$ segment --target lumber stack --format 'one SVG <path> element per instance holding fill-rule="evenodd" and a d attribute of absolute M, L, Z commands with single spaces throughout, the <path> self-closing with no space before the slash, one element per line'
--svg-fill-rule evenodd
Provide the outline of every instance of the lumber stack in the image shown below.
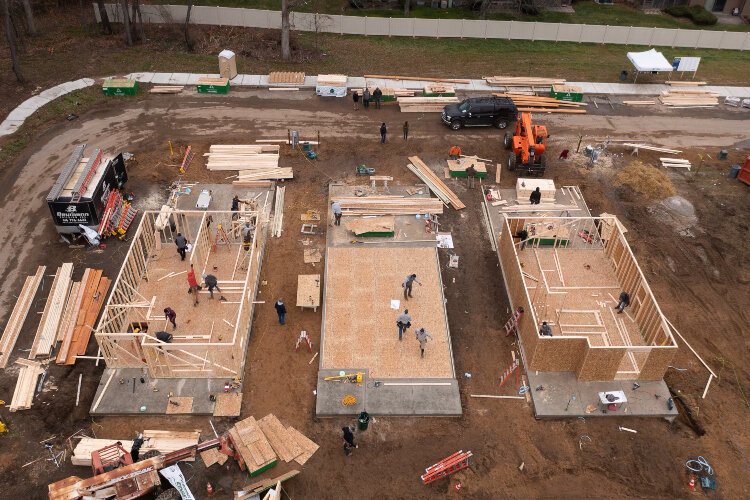
<path fill-rule="evenodd" d="M 56 357 L 56 364 L 69 365 L 75 364 L 76 356 L 85 355 L 90 337 L 105 301 L 111 282 L 108 278 L 102 276 L 102 270 L 86 268 L 76 296 L 69 299 L 76 305 L 66 326 L 66 331 L 62 333 L 61 345 Z"/>
<path fill-rule="evenodd" d="M 430 83 L 426 85 L 425 84 L 423 93 L 427 95 L 432 94 L 450 94 L 455 95 L 455 87 L 452 85 L 444 83 Z"/>
<path fill-rule="evenodd" d="M 520 112 L 542 112 L 559 113 L 582 114 L 586 113 L 585 107 L 587 103 L 580 102 L 562 101 L 555 98 L 509 92 L 504 93 L 493 93 L 492 95 L 498 97 L 508 97 L 514 102 Z"/>
<path fill-rule="evenodd" d="M 657 101 L 651 100 L 626 100 L 622 103 L 626 105 L 639 106 L 646 106 L 655 105 Z"/>
<path fill-rule="evenodd" d="M 398 102 L 401 112 L 442 112 L 446 105 L 459 102 L 458 98 L 454 97 L 399 97 L 397 102 Z"/>
<path fill-rule="evenodd" d="M 517 178 L 516 190 L 517 202 L 520 204 L 530 204 L 529 198 L 532 192 L 539 188 L 542 196 L 541 199 L 541 203 L 555 203 L 556 188 L 553 180 L 548 179 Z"/>
<path fill-rule="evenodd" d="M 275 194 L 274 217 L 271 233 L 272 237 L 281 237 L 283 229 L 284 201 L 285 191 L 285 187 L 278 187 L 277 185 Z"/>
<path fill-rule="evenodd" d="M 325 74 L 323 75 L 318 75 L 316 81 L 318 86 L 342 87 L 346 87 L 348 78 L 346 75 L 336 74 Z"/>
<path fill-rule="evenodd" d="M 659 158 L 662 167 L 667 168 L 686 168 L 689 172 L 691 168 L 691 164 L 689 160 L 673 158 Z"/>
<path fill-rule="evenodd" d="M 279 167 L 279 144 L 253 144 L 251 145 L 211 145 L 209 151 L 203 155 L 207 158 L 206 169 L 214 171 L 238 170 L 237 183 L 264 180 L 293 178 L 293 169 Z"/>
<path fill-rule="evenodd" d="M 0 339 L 0 368 L 6 368 L 8 364 L 10 357 L 19 335 L 33 302 L 34 297 L 43 278 L 46 266 L 39 266 L 35 275 L 27 277 L 23 286 Z"/>
<path fill-rule="evenodd" d="M 363 78 L 384 79 L 398 80 L 411 81 L 424 81 L 439 82 L 459 84 L 468 84 L 472 82 L 467 79 L 434 78 L 432 77 L 417 77 L 397 75 L 369 75 L 365 74 Z"/>
<path fill-rule="evenodd" d="M 483 77 L 489 86 L 509 87 L 528 87 L 532 88 L 537 87 L 550 87 L 553 85 L 560 85 L 565 83 L 565 79 L 546 78 L 536 77 L 520 77 L 498 76 Z"/>
<path fill-rule="evenodd" d="M 623 143 L 623 146 L 630 147 L 636 150 L 641 149 L 671 154 L 678 154 L 682 152 L 679 150 L 675 150 L 666 148 L 662 148 L 639 143 Z"/>
<path fill-rule="evenodd" d="M 277 463 L 277 456 L 255 419 L 251 416 L 237 423 L 229 430 L 229 434 L 233 442 L 235 450 L 239 454 L 242 461 L 250 474 L 255 475 L 273 466 Z"/>
<path fill-rule="evenodd" d="M 389 96 L 397 98 L 402 97 L 413 97 L 417 91 L 413 89 L 402 88 L 398 87 L 384 87 L 380 89 L 384 97 Z M 350 90 L 357 93 L 362 96 L 365 88 L 354 88 Z M 367 88 L 372 95 L 376 87 L 372 86 L 368 86 Z"/>
<path fill-rule="evenodd" d="M 163 454 L 169 453 L 198 444 L 200 436 L 200 431 L 175 431 L 153 430 L 143 430 L 144 442 L 140 450 L 141 455 L 151 451 L 157 451 Z M 129 452 L 132 447 L 132 441 L 117 439 L 98 439 L 83 437 L 74 449 L 71 458 L 71 464 L 78 466 L 91 466 L 91 453 L 120 441 L 124 449 Z M 194 461 L 196 457 L 187 457 L 184 461 Z"/>
<path fill-rule="evenodd" d="M 404 215 L 427 214 L 442 214 L 443 208 L 443 203 L 437 198 L 424 198 L 383 195 L 381 196 L 355 197 L 339 196 L 341 197 L 332 197 L 332 201 L 338 201 L 341 206 L 343 215 L 352 216 L 381 215 Z"/>
<path fill-rule="evenodd" d="M 354 218 L 346 221 L 345 226 L 347 230 L 352 231 L 356 236 L 369 233 L 393 233 L 395 230 L 395 216 L 379 216 L 381 217 L 359 218 Z"/>
<path fill-rule="evenodd" d="M 63 313 L 67 302 L 71 286 L 71 282 L 73 267 L 73 263 L 65 263 L 58 268 L 51 286 L 50 291 L 29 356 L 29 360 L 41 356 L 49 356 L 57 340 L 58 332 L 63 317 Z"/>
<path fill-rule="evenodd" d="M 454 209 L 459 210 L 466 207 L 461 201 L 444 183 L 418 156 L 408 157 L 412 163 L 406 167 L 420 178 L 435 194 L 444 203 L 450 203 Z"/>
<path fill-rule="evenodd" d="M 672 86 L 702 86 L 707 84 L 707 82 L 703 81 L 665 81 L 665 84 Z"/>
<path fill-rule="evenodd" d="M 691 88 L 692 89 L 671 89 L 667 91 L 663 91 L 659 99 L 661 103 L 667 106 L 678 108 L 693 108 L 718 106 L 719 102 L 718 98 L 720 94 L 706 90 Z"/>
<path fill-rule="evenodd" d="M 268 76 L 268 83 L 272 85 L 281 85 L 285 84 L 290 85 L 300 85 L 304 84 L 305 74 L 304 72 L 270 72 Z"/>
<path fill-rule="evenodd" d="M 154 85 L 149 91 L 149 93 L 156 94 L 174 94 L 181 93 L 184 89 L 184 85 Z"/>
<path fill-rule="evenodd" d="M 44 373 L 44 368 L 42 364 L 38 362 L 20 358 L 15 361 L 21 366 L 18 378 L 9 409 L 12 412 L 31 408 L 33 399 L 36 389 L 38 379 L 40 374 Z"/>

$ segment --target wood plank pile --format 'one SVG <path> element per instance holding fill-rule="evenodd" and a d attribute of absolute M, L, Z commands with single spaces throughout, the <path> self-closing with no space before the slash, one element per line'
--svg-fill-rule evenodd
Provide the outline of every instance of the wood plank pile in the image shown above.
<path fill-rule="evenodd" d="M 446 105 L 459 102 L 458 98 L 454 97 L 399 97 L 397 102 L 398 102 L 401 112 L 441 112 Z"/>
<path fill-rule="evenodd" d="M 537 87 L 550 87 L 553 85 L 560 85 L 565 83 L 565 79 L 546 78 L 534 77 L 520 77 L 498 76 L 483 77 L 489 86 L 511 87 L 528 87 L 532 88 Z"/>
<path fill-rule="evenodd" d="M 163 454 L 169 453 L 198 444 L 200 436 L 200 431 L 179 431 L 143 430 L 144 442 L 140 450 L 141 456 L 150 451 L 157 451 Z M 129 452 L 132 447 L 132 441 L 119 439 L 98 439 L 83 437 L 75 447 L 71 459 L 72 464 L 78 466 L 91 466 L 91 453 L 120 441 L 124 449 Z M 183 461 L 194 461 L 196 458 L 189 457 Z"/>
<path fill-rule="evenodd" d="M 277 84 L 300 85 L 304 83 L 305 76 L 305 72 L 270 72 L 268 76 L 268 83 L 276 85 Z"/>
<path fill-rule="evenodd" d="M 241 491 L 235 491 L 234 496 L 234 500 L 249 500 L 261 498 L 264 500 L 273 500 L 268 492 L 266 496 L 260 497 L 260 494 L 272 488 L 276 487 L 277 492 L 274 495 L 280 495 L 281 491 L 280 485 L 283 482 L 298 475 L 300 471 L 294 469 L 277 477 L 263 479 L 257 482 L 244 486 Z"/>
<path fill-rule="evenodd" d="M 229 83 L 229 79 L 221 77 L 217 78 L 213 77 L 202 77 L 197 80 L 197 85 L 211 85 L 224 87 Z"/>
<path fill-rule="evenodd" d="M 206 169 L 213 171 L 225 171 L 234 170 L 238 171 L 238 176 L 234 183 L 240 184 L 254 181 L 276 179 L 286 179 L 293 178 L 293 168 L 279 168 L 279 152 L 280 146 L 276 144 L 253 144 L 251 145 L 211 145 L 208 152 L 203 155 L 207 158 Z"/>
<path fill-rule="evenodd" d="M 346 75 L 336 74 L 328 74 L 326 75 L 318 75 L 316 81 L 318 86 L 344 87 L 346 87 L 348 78 Z"/>
<path fill-rule="evenodd" d="M 427 214 L 442 214 L 443 210 L 443 204 L 438 198 L 393 196 L 387 195 L 379 196 L 353 197 L 344 196 L 336 197 L 331 199 L 340 203 L 343 215 L 352 216 L 383 215 L 404 215 Z"/>
<path fill-rule="evenodd" d="M 285 187 L 281 187 L 277 186 L 275 195 L 274 218 L 271 231 L 271 235 L 274 237 L 281 237 L 283 229 L 284 201 L 285 191 Z"/>
<path fill-rule="evenodd" d="M 585 114 L 587 110 L 581 109 L 586 107 L 588 103 L 565 101 L 561 101 L 551 97 L 547 97 L 508 92 L 506 93 L 493 93 L 492 95 L 498 97 L 510 97 L 516 105 L 519 111 L 526 112 L 543 112 L 558 113 Z"/>
<path fill-rule="evenodd" d="M 665 153 L 672 154 L 678 154 L 683 151 L 664 148 L 638 143 L 623 143 L 623 146 L 629 147 L 633 148 L 635 152 L 640 149 Z"/>
<path fill-rule="evenodd" d="M 71 295 L 69 299 L 75 306 L 67 323 L 63 325 L 65 329 L 58 332 L 61 340 L 61 345 L 56 357 L 56 364 L 69 365 L 75 364 L 76 356 L 85 355 L 90 337 L 105 301 L 111 282 L 108 278 L 102 276 L 102 270 L 87 268 L 85 271 L 75 297 Z"/>
<path fill-rule="evenodd" d="M 350 219 L 345 222 L 345 226 L 347 230 L 352 231 L 355 235 L 359 235 L 369 233 L 386 233 L 395 231 L 395 216 L 386 216 L 382 217 L 362 218 L 356 218 Z"/>
<path fill-rule="evenodd" d="M 676 108 L 688 108 L 709 107 L 718 106 L 719 102 L 718 98 L 720 94 L 706 90 L 691 88 L 692 89 L 673 89 L 662 92 L 659 98 L 660 102 L 665 105 Z"/>
<path fill-rule="evenodd" d="M 416 77 L 396 75 L 364 75 L 364 78 L 383 79 L 399 80 L 412 81 L 426 81 L 439 82 L 459 84 L 468 84 L 472 82 L 467 79 L 434 78 L 430 77 Z"/>
<path fill-rule="evenodd" d="M 184 89 L 184 85 L 154 85 L 149 91 L 149 93 L 156 94 L 174 94 L 181 93 Z"/>
<path fill-rule="evenodd" d="M 412 162 L 406 167 L 423 181 L 443 203 L 452 205 L 454 209 L 459 210 L 466 207 L 461 201 L 429 167 L 417 156 L 413 156 L 408 158 Z"/>
<path fill-rule="evenodd" d="M 689 160 L 672 158 L 659 158 L 662 167 L 677 168 L 686 168 L 689 172 L 691 168 L 691 164 Z"/>
<path fill-rule="evenodd" d="M 250 474 L 253 475 L 275 465 L 277 461 L 277 457 L 272 447 L 258 425 L 254 417 L 249 417 L 235 424 L 228 432 L 234 443 L 235 449 L 240 456 Z"/>
<path fill-rule="evenodd" d="M 673 86 L 702 86 L 707 84 L 707 82 L 703 81 L 665 81 L 665 84 Z"/>
<path fill-rule="evenodd" d="M 627 105 L 640 106 L 655 105 L 657 101 L 651 100 L 626 100 L 628 101 L 623 101 L 623 104 Z"/>
<path fill-rule="evenodd" d="M 35 274 L 27 277 L 6 325 L 0 340 L 0 368 L 6 368 L 12 352 L 24 323 L 27 317 L 37 291 L 43 278 L 46 266 L 39 266 Z"/>
<path fill-rule="evenodd" d="M 69 297 L 72 281 L 73 263 L 64 263 L 56 272 L 36 334 L 28 359 L 32 359 L 42 356 L 49 356 L 57 340 L 58 333 L 63 317 L 64 310 Z"/>
<path fill-rule="evenodd" d="M 441 94 L 443 93 L 448 94 L 455 94 L 455 86 L 444 83 L 431 83 L 424 86 L 424 94 Z"/>
<path fill-rule="evenodd" d="M 12 412 L 31 408 L 39 376 L 44 372 L 45 368 L 41 363 L 20 358 L 15 361 L 21 366 L 18 378 L 9 409 Z"/>

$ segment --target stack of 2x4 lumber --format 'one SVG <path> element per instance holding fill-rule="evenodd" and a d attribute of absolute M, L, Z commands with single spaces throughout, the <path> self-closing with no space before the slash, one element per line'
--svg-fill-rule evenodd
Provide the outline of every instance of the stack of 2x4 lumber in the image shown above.
<path fill-rule="evenodd" d="M 555 203 L 556 192 L 556 188 L 553 180 L 548 179 L 517 178 L 516 191 L 517 203 L 522 204 L 530 204 L 530 200 L 529 200 L 531 193 L 535 191 L 537 187 L 540 189 L 541 197 L 540 203 Z"/>
<path fill-rule="evenodd" d="M 687 108 L 710 107 L 718 106 L 719 102 L 719 94 L 701 89 L 672 89 L 667 91 L 663 91 L 659 99 L 664 105 L 676 108 Z"/>
<path fill-rule="evenodd" d="M 623 146 L 634 148 L 636 150 L 641 149 L 671 154 L 678 154 L 683 151 L 664 148 L 637 143 L 623 143 Z"/>
<path fill-rule="evenodd" d="M 673 86 L 702 86 L 707 84 L 707 82 L 703 81 L 665 81 L 665 84 Z"/>
<path fill-rule="evenodd" d="M 107 278 L 102 276 L 102 270 L 88 268 L 84 271 L 84 275 L 75 298 L 71 296 L 70 300 L 75 302 L 77 308 L 74 312 L 75 318 L 71 318 L 62 337 L 62 342 L 56 358 L 56 364 L 71 365 L 75 364 L 76 356 L 85 355 L 89 340 L 106 298 L 111 281 Z"/>
<path fill-rule="evenodd" d="M 59 328 L 61 324 L 66 304 L 68 300 L 72 279 L 73 263 L 65 263 L 57 269 L 36 334 L 29 356 L 29 360 L 41 356 L 49 356 L 56 342 Z"/>
<path fill-rule="evenodd" d="M 585 114 L 586 110 L 581 108 L 587 106 L 587 103 L 579 102 L 563 101 L 548 97 L 507 92 L 508 93 L 493 93 L 492 95 L 498 97 L 507 97 L 511 99 L 517 107 L 518 111 L 527 112 L 541 112 L 558 113 Z"/>
<path fill-rule="evenodd" d="M 154 85 L 149 91 L 149 93 L 156 94 L 174 94 L 181 93 L 184 89 L 184 85 Z"/>
<path fill-rule="evenodd" d="M 444 183 L 418 156 L 414 156 L 408 158 L 412 163 L 406 166 L 416 175 L 436 194 L 445 204 L 450 203 L 454 209 L 459 210 L 466 207 L 461 201 Z"/>
<path fill-rule="evenodd" d="M 21 366 L 9 410 L 12 412 L 31 408 L 39 375 L 44 372 L 44 368 L 39 362 L 27 360 L 20 358 L 15 361 Z"/>
<path fill-rule="evenodd" d="M 369 79 L 369 78 L 376 79 L 405 80 L 403 81 L 426 81 L 439 82 L 459 84 L 469 84 L 472 82 L 467 79 L 434 78 L 432 77 L 417 77 L 397 75 L 364 75 L 364 78 Z"/>
<path fill-rule="evenodd" d="M 380 89 L 384 96 L 407 97 L 413 97 L 417 91 L 413 89 L 402 88 L 396 87 L 384 87 Z M 363 95 L 364 89 L 362 88 L 354 88 L 350 90 L 357 93 L 361 96 Z M 367 88 L 372 95 L 376 87 L 374 86 L 368 86 Z"/>
<path fill-rule="evenodd" d="M 672 168 L 686 168 L 689 172 L 692 166 L 689 160 L 672 158 L 659 158 L 662 167 L 667 168 L 667 167 Z"/>
<path fill-rule="evenodd" d="M 331 199 L 340 203 L 343 215 L 351 216 L 396 215 L 437 214 L 443 214 L 443 204 L 440 199 L 424 197 L 423 198 L 398 196 L 383 195 L 379 196 L 356 197 L 352 196 L 336 196 Z"/>
<path fill-rule="evenodd" d="M 286 188 L 277 186 L 275 194 L 274 217 L 271 233 L 273 237 L 281 237 L 283 229 L 284 203 L 285 189 Z"/>
<path fill-rule="evenodd" d="M 482 77 L 490 86 L 511 87 L 527 87 L 531 88 L 538 87 L 550 87 L 553 85 L 561 85 L 565 83 L 565 79 L 533 77 L 521 77 L 499 76 Z"/>
<path fill-rule="evenodd" d="M 27 317 L 37 291 L 41 282 L 42 282 L 46 266 L 39 266 L 35 275 L 27 277 L 6 325 L 0 340 L 0 368 L 6 368 L 12 352 L 24 323 Z"/>
<path fill-rule="evenodd" d="M 141 455 L 151 451 L 157 451 L 162 454 L 169 453 L 198 444 L 200 436 L 200 431 L 175 431 L 153 430 L 143 430 L 144 442 L 140 450 Z M 75 447 L 71 459 L 71 464 L 78 466 L 91 466 L 91 453 L 120 441 L 126 451 L 130 452 L 133 442 L 128 440 L 112 439 L 98 439 L 83 437 Z M 186 457 L 183 461 L 194 461 L 196 457 Z"/>
<path fill-rule="evenodd" d="M 457 103 L 459 102 L 458 98 L 454 97 L 399 97 L 397 101 L 401 112 L 442 112 L 444 107 L 448 104 Z"/>

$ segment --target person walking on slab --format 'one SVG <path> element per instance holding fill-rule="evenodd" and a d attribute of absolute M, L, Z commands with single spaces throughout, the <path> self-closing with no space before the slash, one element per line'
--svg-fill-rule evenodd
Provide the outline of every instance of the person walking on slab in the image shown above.
<path fill-rule="evenodd" d="M 199 289 L 192 263 L 190 269 L 187 275 L 187 279 L 190 288 L 188 293 L 192 293 L 194 300 L 194 306 L 197 306 L 199 302 L 198 297 L 198 289 Z"/>
<path fill-rule="evenodd" d="M 618 314 L 620 314 L 624 311 L 625 307 L 626 307 L 630 305 L 630 296 L 626 291 L 622 291 L 619 297 L 619 302 L 616 308 L 618 310 Z"/>
<path fill-rule="evenodd" d="M 382 92 L 377 86 L 373 92 L 372 96 L 375 102 L 375 105 L 376 109 L 380 109 L 381 106 Z"/>
<path fill-rule="evenodd" d="M 423 328 L 421 328 L 416 331 L 416 338 L 419 342 L 421 354 L 421 358 L 424 358 L 425 349 L 428 339 L 432 341 L 432 336 Z"/>
<path fill-rule="evenodd" d="M 403 127 L 403 140 L 408 140 L 409 129 L 409 125 L 408 121 L 405 121 Z"/>
<path fill-rule="evenodd" d="M 338 201 L 334 201 L 333 203 L 332 201 L 332 210 L 334 217 L 334 223 L 337 227 L 341 225 L 342 210 L 340 203 Z"/>
<path fill-rule="evenodd" d="M 397 324 L 399 336 L 399 341 L 401 341 L 403 337 L 403 333 L 411 326 L 411 317 L 408 313 L 408 309 L 405 309 L 403 313 L 397 317 Z"/>
<path fill-rule="evenodd" d="M 285 318 L 287 310 L 283 301 L 280 297 L 275 304 L 274 306 L 278 315 L 278 317 L 280 325 L 284 325 L 285 323 Z"/>
<path fill-rule="evenodd" d="M 363 106 L 365 110 L 369 109 L 369 104 L 370 98 L 371 96 L 368 88 L 365 88 L 363 94 Z"/>
<path fill-rule="evenodd" d="M 384 144 L 386 141 L 387 130 L 386 123 L 383 122 L 380 127 L 381 144 Z"/>
<path fill-rule="evenodd" d="M 354 110 L 358 110 L 359 108 L 359 101 L 360 97 L 358 91 L 354 90 L 352 96 Z"/>
<path fill-rule="evenodd" d="M 186 238 L 180 233 L 178 233 L 174 240 L 177 247 L 177 251 L 181 258 L 181 262 L 185 260 L 187 250 L 188 242 Z"/>
<path fill-rule="evenodd" d="M 531 204 L 533 205 L 538 204 L 536 205 L 540 204 L 541 199 L 542 195 L 538 186 L 530 195 L 529 199 Z"/>
<path fill-rule="evenodd" d="M 173 329 L 177 329 L 176 320 L 176 313 L 171 307 L 167 307 L 164 309 L 164 313 L 167 320 L 173 325 Z"/>
<path fill-rule="evenodd" d="M 220 293 L 222 293 L 218 285 L 218 281 L 216 277 L 211 274 L 205 274 L 202 276 L 210 294 L 209 299 L 213 299 L 213 290 L 216 289 Z M 222 295 L 219 300 L 226 300 Z"/>
<path fill-rule="evenodd" d="M 344 451 L 346 456 L 349 456 L 352 452 L 352 448 L 358 448 L 354 441 L 354 435 L 351 427 L 347 426 L 343 427 L 342 426 L 344 445 Z"/>
<path fill-rule="evenodd" d="M 421 282 L 417 281 L 417 274 L 412 274 L 407 276 L 401 286 L 404 288 L 404 300 L 408 300 L 409 297 L 412 297 L 412 291 L 413 283 L 415 282 L 422 286 Z"/>

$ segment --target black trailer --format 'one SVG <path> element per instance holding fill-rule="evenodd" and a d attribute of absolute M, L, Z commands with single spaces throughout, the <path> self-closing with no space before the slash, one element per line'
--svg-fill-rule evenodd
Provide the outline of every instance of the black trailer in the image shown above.
<path fill-rule="evenodd" d="M 107 200 L 112 190 L 122 188 L 128 178 L 122 153 L 112 157 L 105 156 L 101 150 L 97 148 L 89 157 L 84 157 L 85 143 L 77 146 L 47 197 L 47 201 L 57 232 L 64 234 L 76 234 L 82 232 L 79 224 L 96 230 L 101 221 Z"/>

